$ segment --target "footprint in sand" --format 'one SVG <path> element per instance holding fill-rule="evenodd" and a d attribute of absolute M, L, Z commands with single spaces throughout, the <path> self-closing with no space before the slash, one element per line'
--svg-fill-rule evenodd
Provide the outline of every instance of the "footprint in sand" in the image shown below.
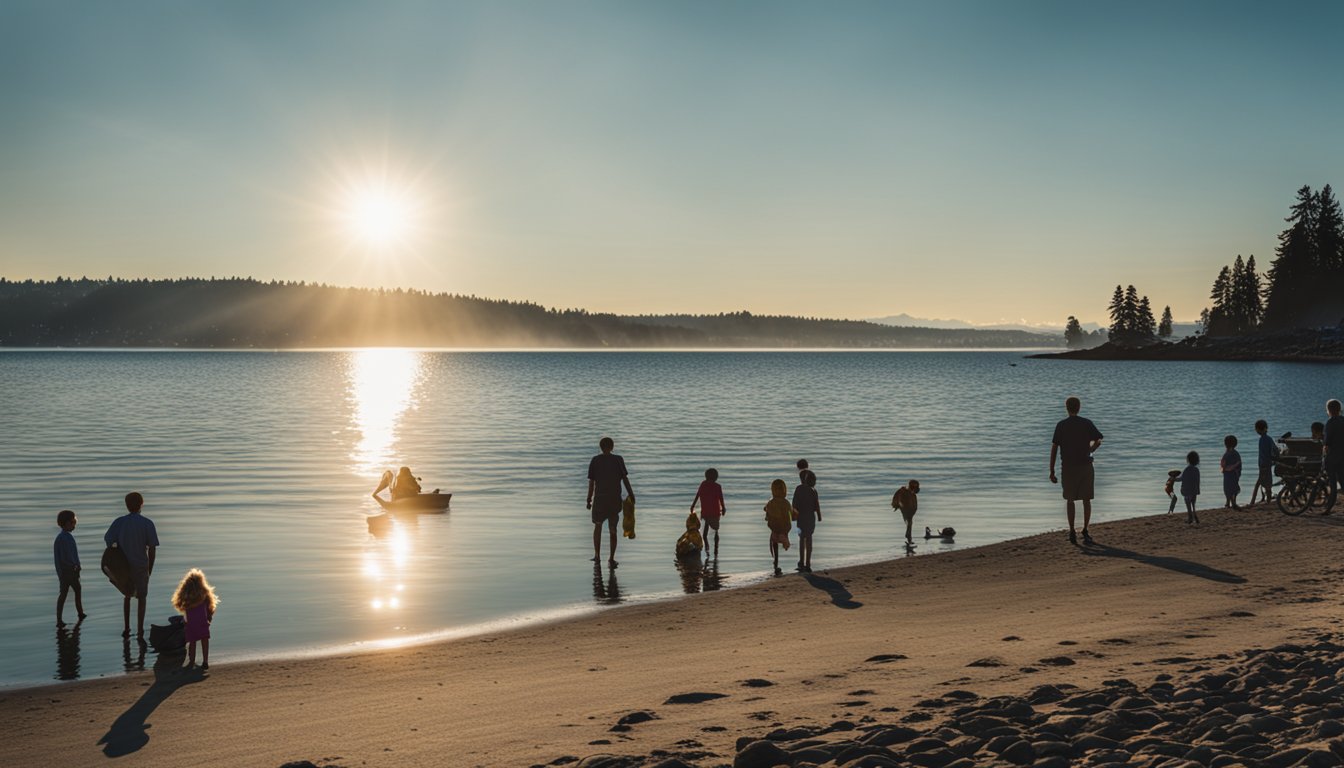
<path fill-rule="evenodd" d="M 758 688 L 769 687 L 775 685 L 775 683 L 766 679 L 755 678 L 739 681 L 743 687 Z"/>
<path fill-rule="evenodd" d="M 1076 664 L 1075 660 L 1067 656 L 1056 656 L 1054 657 L 1049 657 L 1038 660 L 1038 663 L 1049 666 L 1070 666 Z"/>
<path fill-rule="evenodd" d="M 901 660 L 904 660 L 908 658 L 906 655 L 895 653 L 889 654 L 881 654 L 869 657 L 865 661 L 865 663 L 888 663 Z"/>
<path fill-rule="evenodd" d="M 998 657 L 986 657 L 969 662 L 966 667 L 974 667 L 991 668 L 1002 667 L 1007 665 L 1005 661 Z"/>
<path fill-rule="evenodd" d="M 1106 645 L 1128 645 L 1133 644 L 1129 640 L 1121 638 L 1111 638 L 1100 641 L 1101 644 Z"/>

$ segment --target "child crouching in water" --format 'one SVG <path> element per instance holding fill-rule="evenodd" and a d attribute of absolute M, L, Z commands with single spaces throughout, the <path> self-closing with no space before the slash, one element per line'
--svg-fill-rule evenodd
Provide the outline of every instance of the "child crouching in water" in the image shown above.
<path fill-rule="evenodd" d="M 771 485 L 772 497 L 764 507 L 766 521 L 771 532 L 770 539 L 770 549 L 773 559 L 775 576 L 782 574 L 779 564 L 779 548 L 781 544 L 786 551 L 791 547 L 788 535 L 792 525 L 794 510 L 787 498 L 787 484 L 781 479 L 775 479 Z"/>
<path fill-rule="evenodd" d="M 678 540 L 676 544 L 675 551 L 677 558 L 681 559 L 694 557 L 698 558 L 704 548 L 704 540 L 699 530 L 700 521 L 694 512 L 690 512 L 686 521 L 686 530 Z"/>
<path fill-rule="evenodd" d="M 1199 453 L 1192 451 L 1187 454 L 1187 466 L 1174 480 L 1180 480 L 1180 492 L 1185 502 L 1187 511 L 1187 524 L 1198 525 L 1198 518 L 1195 511 L 1196 499 L 1200 492 Z"/>
<path fill-rule="evenodd" d="M 197 640 L 201 641 L 202 651 L 201 672 L 208 672 L 208 660 L 210 629 L 210 624 L 219 601 L 212 587 L 206 580 L 202 571 L 198 569 L 190 569 L 178 586 L 172 598 L 173 607 L 185 616 L 186 628 L 185 633 L 188 646 L 188 667 L 194 667 Z"/>

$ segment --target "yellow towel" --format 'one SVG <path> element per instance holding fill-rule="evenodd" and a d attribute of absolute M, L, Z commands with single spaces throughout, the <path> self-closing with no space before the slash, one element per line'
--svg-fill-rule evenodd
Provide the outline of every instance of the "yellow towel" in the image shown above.
<path fill-rule="evenodd" d="M 624 537 L 631 539 L 635 538 L 635 501 L 633 497 L 627 496 L 622 503 L 623 519 L 622 524 Z"/>

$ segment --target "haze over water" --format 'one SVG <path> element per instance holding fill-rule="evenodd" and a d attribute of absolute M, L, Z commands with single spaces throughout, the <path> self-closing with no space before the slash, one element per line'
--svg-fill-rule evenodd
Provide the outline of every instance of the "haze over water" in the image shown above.
<path fill-rule="evenodd" d="M 1107 439 L 1097 456 L 1097 520 L 1165 511 L 1162 481 L 1191 448 L 1202 452 L 1207 477 L 1201 507 L 1220 504 L 1216 468 L 1223 434 L 1236 433 L 1249 466 L 1255 463 L 1253 420 L 1267 417 L 1273 434 L 1305 431 L 1337 390 L 1342 366 L 1253 363 L 1106 363 L 1027 360 L 1018 352 L 436 352 L 367 350 L 344 352 L 0 352 L 0 431 L 7 443 L 0 464 L 0 685 L 115 673 L 140 661 L 135 644 L 123 657 L 119 596 L 98 570 L 103 534 L 130 489 L 142 492 L 161 539 L 146 622 L 165 622 L 172 589 L 187 567 L 203 567 L 222 597 L 211 654 L 221 660 L 463 630 L 491 620 L 567 611 L 748 583 L 769 566 L 762 509 L 774 477 L 796 484 L 795 460 L 806 456 L 817 473 L 824 517 L 816 534 L 815 568 L 902 555 L 900 518 L 888 506 L 892 490 L 912 476 L 923 483 L 917 526 L 956 526 L 957 544 L 919 543 L 919 554 L 992 542 L 1064 526 L 1061 500 L 1045 477 L 1050 435 L 1066 395 L 1078 394 Z M 613 435 L 639 497 L 637 539 L 619 544 L 617 572 L 594 578 L 584 472 L 603 434 Z M 704 468 L 717 467 L 728 504 L 716 577 L 681 573 L 671 553 Z M 56 582 L 51 556 L 55 514 L 64 507 L 76 510 L 87 619 L 76 638 L 57 638 L 53 616 Z M 449 514 L 388 519 L 368 496 L 382 470 L 404 464 L 454 497 Z M 1244 501 L 1254 481 L 1253 469 L 1242 476 Z M 1185 529 L 1173 516 L 1171 536 Z"/>

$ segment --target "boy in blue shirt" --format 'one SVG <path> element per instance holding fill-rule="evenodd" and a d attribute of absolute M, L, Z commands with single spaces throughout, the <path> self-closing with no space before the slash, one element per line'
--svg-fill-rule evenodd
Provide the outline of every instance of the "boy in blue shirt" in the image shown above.
<path fill-rule="evenodd" d="M 1258 436 L 1258 473 L 1249 504 L 1253 506 L 1256 502 L 1257 492 L 1263 489 L 1262 502 L 1269 502 L 1272 496 L 1273 476 L 1272 470 L 1274 461 L 1278 456 L 1280 451 L 1276 443 L 1268 434 L 1267 420 L 1262 419 L 1256 421 L 1254 427 Z"/>
<path fill-rule="evenodd" d="M 86 617 L 82 604 L 80 577 L 80 564 L 76 543 L 72 533 L 78 522 L 74 512 L 70 510 L 64 510 L 58 513 L 57 522 L 62 531 L 57 534 L 53 544 L 54 562 L 59 582 L 59 592 L 56 609 L 58 627 L 66 626 L 63 620 L 63 610 L 68 592 L 73 591 L 78 620 L 82 622 Z"/>

